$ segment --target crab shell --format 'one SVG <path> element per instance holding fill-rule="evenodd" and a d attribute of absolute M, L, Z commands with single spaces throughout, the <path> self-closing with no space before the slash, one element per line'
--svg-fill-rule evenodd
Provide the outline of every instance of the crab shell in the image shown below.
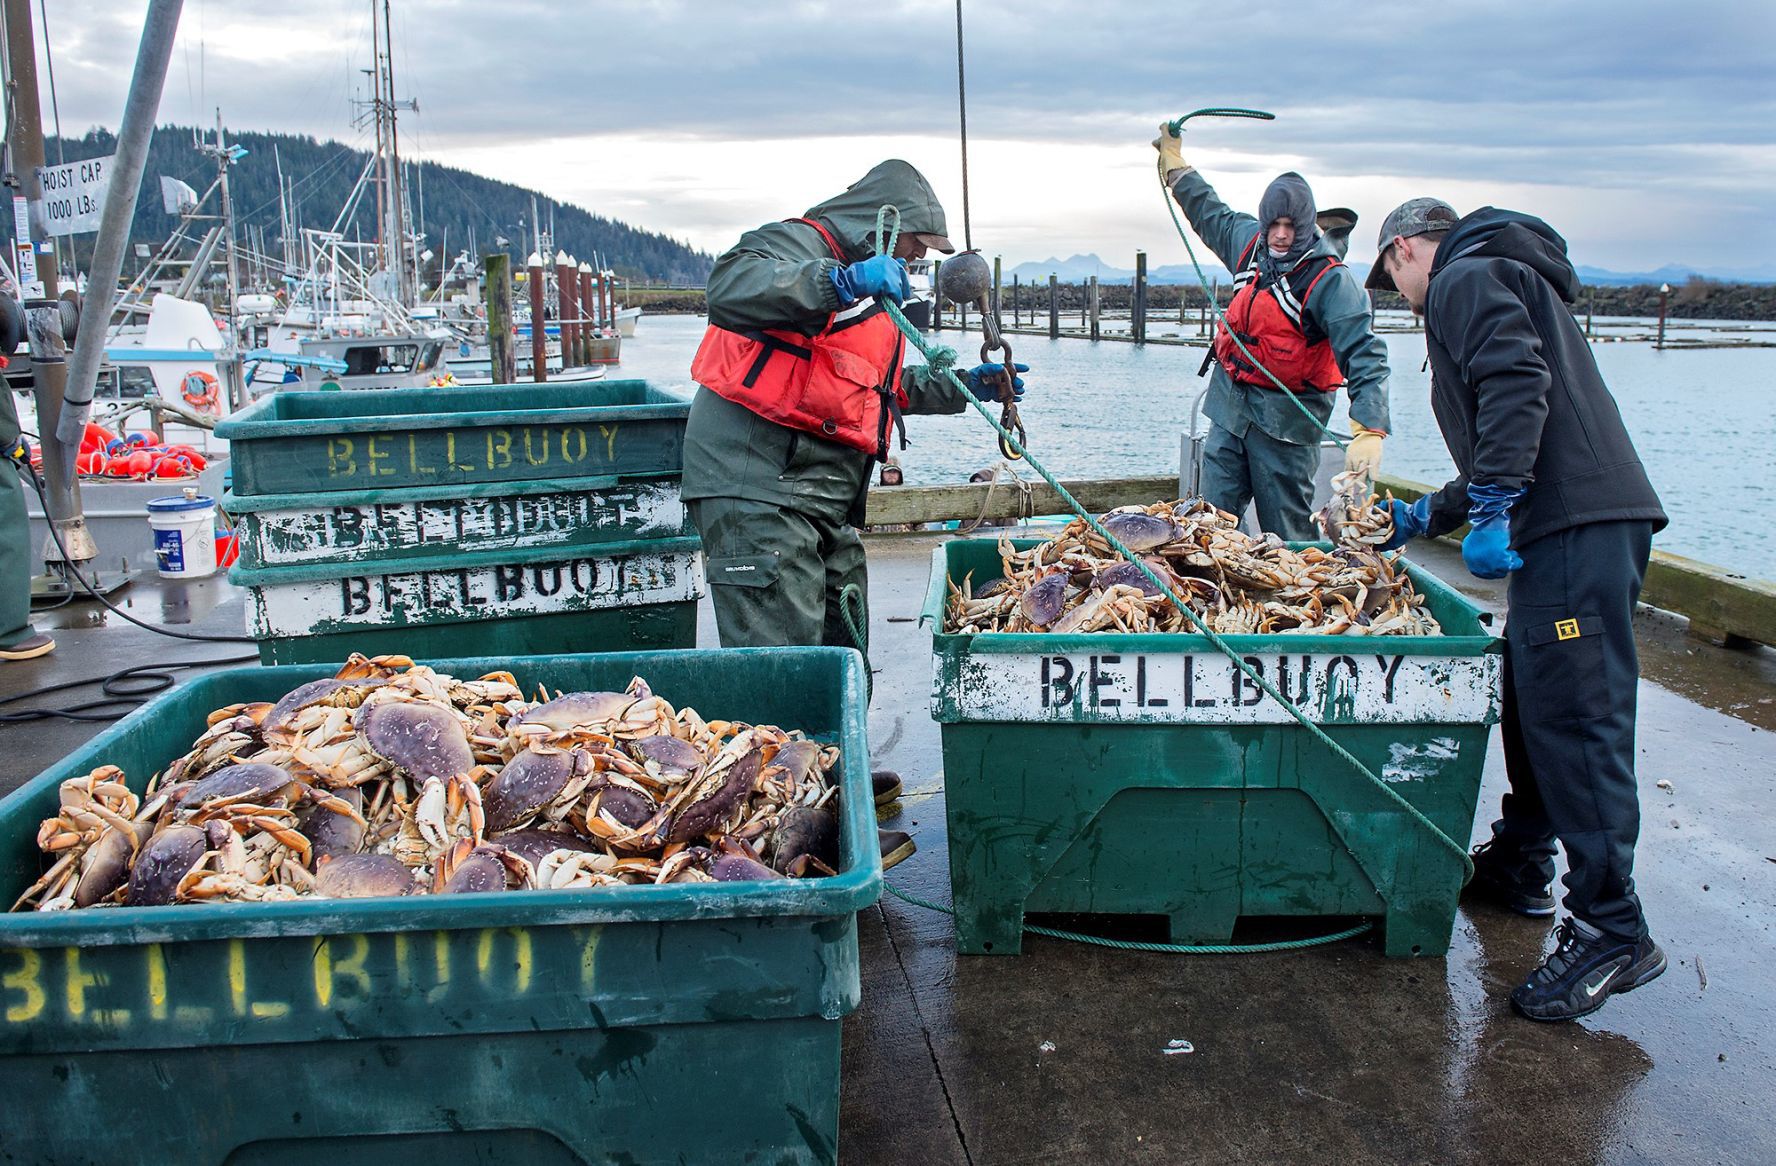
<path fill-rule="evenodd" d="M 1099 522 L 1107 532 L 1134 552 L 1140 553 L 1156 549 L 1176 540 L 1182 532 L 1171 520 L 1139 511 L 1117 511 L 1104 516 Z"/>
<path fill-rule="evenodd" d="M 709 864 L 708 873 L 717 881 L 724 882 L 762 880 L 782 880 L 785 876 L 761 862 L 748 846 L 725 836 L 718 841 L 715 859 Z"/>
<path fill-rule="evenodd" d="M 390 855 L 378 854 L 350 854 L 322 861 L 316 877 L 315 893 L 322 897 L 342 899 L 409 895 L 420 890 L 409 868 Z"/>
<path fill-rule="evenodd" d="M 157 906 L 172 902 L 181 881 L 198 863 L 209 848 L 207 833 L 202 827 L 187 825 L 172 825 L 155 833 L 136 857 L 129 874 L 126 901 L 130 906 Z"/>
<path fill-rule="evenodd" d="M 790 874 L 800 861 L 812 857 L 835 871 L 839 864 L 839 829 L 837 816 L 826 807 L 790 806 L 780 814 L 771 842 L 771 866 L 780 873 Z"/>
<path fill-rule="evenodd" d="M 1092 582 L 1092 586 L 1101 591 L 1113 586 L 1132 586 L 1140 589 L 1144 596 L 1151 597 L 1162 594 L 1161 590 L 1152 584 L 1137 564 L 1124 561 L 1097 573 Z M 1156 574 L 1163 576 L 1167 568 L 1162 562 L 1145 564 Z"/>
<path fill-rule="evenodd" d="M 688 804 L 674 817 L 667 838 L 667 842 L 688 842 L 716 831 L 744 801 L 757 779 L 762 767 L 762 750 L 754 747 L 730 767 L 717 786 Z"/>
<path fill-rule="evenodd" d="M 816 772 L 822 748 L 817 742 L 808 740 L 794 740 L 778 748 L 771 761 L 772 766 L 780 766 L 786 769 L 791 783 L 796 786 L 804 784 Z"/>
<path fill-rule="evenodd" d="M 409 700 L 386 700 L 359 709 L 355 725 L 364 744 L 376 755 L 421 782 L 431 777 L 445 779 L 466 774 L 475 764 L 470 744 L 457 712 L 440 706 Z"/>
<path fill-rule="evenodd" d="M 559 851 L 602 853 L 596 845 L 573 833 L 536 829 L 524 829 L 505 832 L 488 840 L 502 847 L 509 853 L 522 859 L 534 869 L 550 854 Z"/>
<path fill-rule="evenodd" d="M 1069 574 L 1063 571 L 1049 574 L 1040 579 L 1027 590 L 1019 601 L 1024 616 L 1032 623 L 1044 626 L 1054 621 L 1062 613 L 1069 584 Z"/>
<path fill-rule="evenodd" d="M 677 737 L 663 734 L 644 737 L 626 743 L 629 753 L 639 762 L 657 769 L 661 776 L 680 779 L 694 776 L 704 763 L 705 757 L 695 746 Z"/>
<path fill-rule="evenodd" d="M 81 859 L 79 872 L 73 894 L 74 906 L 88 907 L 109 898 L 128 881 L 138 844 L 135 830 L 127 831 L 113 827 L 105 831 Z"/>
<path fill-rule="evenodd" d="M 557 732 L 598 725 L 621 719 L 638 698 L 632 693 L 602 692 L 575 692 L 566 694 L 527 710 L 515 723 L 515 727 L 534 726 Z"/>
<path fill-rule="evenodd" d="M 369 690 L 387 683 L 380 679 L 345 680 L 334 678 L 323 678 L 306 683 L 292 690 L 274 704 L 264 718 L 261 729 L 266 732 L 276 732 L 285 728 L 292 717 L 301 710 L 317 703 L 341 703 L 355 706 Z M 343 690 L 351 690 L 357 699 L 338 700 L 333 699 Z"/>
<path fill-rule="evenodd" d="M 527 822 L 551 803 L 577 778 L 585 777 L 592 769 L 592 757 L 580 749 L 542 752 L 527 749 L 514 756 L 481 792 L 488 830 L 493 831 L 507 830 Z"/>
<path fill-rule="evenodd" d="M 659 804 L 643 791 L 615 784 L 606 786 L 599 791 L 592 812 L 606 814 L 623 826 L 633 830 L 644 826 L 659 810 Z"/>
<path fill-rule="evenodd" d="M 187 789 L 179 801 L 178 808 L 182 811 L 195 811 L 211 803 L 241 801 L 249 801 L 255 804 L 269 804 L 273 798 L 286 801 L 298 793 L 303 783 L 288 771 L 276 765 L 250 762 L 229 765 L 198 781 Z"/>
<path fill-rule="evenodd" d="M 333 792 L 332 796 L 346 803 L 359 817 L 355 818 L 319 804 L 309 805 L 298 815 L 297 828 L 309 841 L 316 860 L 356 855 L 362 850 L 366 833 L 366 824 L 361 820 L 365 797 L 359 787 L 347 787 Z"/>
<path fill-rule="evenodd" d="M 520 874 L 512 869 L 511 857 L 501 847 L 484 845 L 474 848 L 467 856 L 457 863 L 437 889 L 438 893 L 470 893 L 503 891 L 509 888 Z"/>

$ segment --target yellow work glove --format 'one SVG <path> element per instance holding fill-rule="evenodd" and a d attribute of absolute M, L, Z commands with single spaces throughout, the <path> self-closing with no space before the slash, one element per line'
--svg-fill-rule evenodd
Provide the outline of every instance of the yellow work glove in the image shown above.
<path fill-rule="evenodd" d="M 1153 140 L 1152 145 L 1159 152 L 1168 185 L 1175 182 L 1180 177 L 1194 168 L 1182 158 L 1180 137 L 1171 131 L 1169 123 L 1162 123 L 1159 128 L 1161 135 Z"/>
<path fill-rule="evenodd" d="M 1345 472 L 1373 479 L 1381 467 L 1384 433 L 1369 429 L 1352 419 L 1350 425 L 1353 436 L 1345 450 Z"/>

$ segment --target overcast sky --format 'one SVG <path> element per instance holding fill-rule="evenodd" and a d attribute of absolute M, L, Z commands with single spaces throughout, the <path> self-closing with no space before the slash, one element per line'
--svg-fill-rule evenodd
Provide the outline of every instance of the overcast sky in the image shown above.
<path fill-rule="evenodd" d="M 974 243 L 1013 262 L 1091 251 L 1124 268 L 1143 247 L 1155 266 L 1185 260 L 1160 200 L 1149 142 L 1160 119 L 1206 105 L 1243 105 L 1275 111 L 1276 122 L 1196 121 L 1186 135 L 1186 154 L 1234 206 L 1252 210 L 1266 181 L 1285 168 L 1305 174 L 1321 206 L 1349 205 L 1361 213 L 1351 258 L 1370 259 L 1381 216 L 1404 197 L 1435 193 L 1465 212 L 1487 202 L 1542 215 L 1567 237 L 1576 262 L 1627 271 L 1678 263 L 1707 268 L 1776 267 L 1776 7 L 1770 0 L 1471 0 L 1190 4 L 1141 0 L 965 0 Z M 719 252 L 746 228 L 795 213 L 841 189 L 882 157 L 904 156 L 931 177 L 962 239 L 954 0 L 500 0 L 395 0 L 395 90 L 421 107 L 401 120 L 402 153 L 535 187 L 552 196 Z M 188 0 L 159 115 L 162 123 L 213 119 L 217 105 L 230 126 L 364 142 L 349 101 L 364 92 L 371 51 L 369 0 Z M 118 122 L 147 0 L 47 0 L 61 123 L 71 133 Z"/>

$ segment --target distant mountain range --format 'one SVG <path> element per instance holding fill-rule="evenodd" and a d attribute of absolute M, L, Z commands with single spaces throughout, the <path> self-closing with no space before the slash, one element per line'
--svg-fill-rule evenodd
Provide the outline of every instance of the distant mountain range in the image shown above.
<path fill-rule="evenodd" d="M 1583 284 L 1602 286 L 1630 286 L 1666 283 L 1679 285 L 1697 277 L 1725 283 L 1776 284 L 1776 266 L 1738 269 L 1700 269 L 1678 265 L 1667 265 L 1648 272 L 1621 272 L 1587 266 L 1576 267 Z M 1065 259 L 1051 258 L 1041 261 L 1020 263 L 1004 274 L 1006 282 L 1016 275 L 1022 283 L 1045 283 L 1052 272 L 1062 283 L 1078 283 L 1096 274 L 1101 285 L 1132 284 L 1135 271 L 1111 266 L 1095 254 L 1076 254 Z M 1171 264 L 1149 269 L 1149 283 L 1195 285 L 1197 276 L 1189 264 Z M 1230 274 L 1219 264 L 1208 260 L 1203 267 L 1204 274 L 1212 281 L 1230 282 Z M 1361 279 L 1367 277 L 1369 264 L 1352 262 L 1351 269 Z"/>
<path fill-rule="evenodd" d="M 474 243 L 479 253 L 505 250 L 520 264 L 532 248 L 529 220 L 534 195 L 545 226 L 553 222 L 556 247 L 589 261 L 596 252 L 608 266 L 627 278 L 700 287 L 714 258 L 665 235 L 596 214 L 519 185 L 428 162 L 405 163 L 408 189 L 416 214 L 422 206 L 426 246 L 436 251 L 435 264 Z M 270 250 L 278 247 L 279 208 L 277 171 L 294 180 L 298 226 L 330 228 L 370 155 L 340 143 L 295 135 L 229 130 L 229 139 L 248 151 L 230 170 L 231 194 L 243 240 L 249 227 L 263 230 Z M 159 183 L 163 174 L 182 180 L 201 194 L 215 178 L 214 164 L 194 150 L 190 128 L 165 125 L 154 130 L 131 240 L 154 245 L 164 240 L 179 220 L 164 212 Z M 96 128 L 79 138 L 47 139 L 45 153 L 51 161 L 75 161 L 114 153 L 117 139 L 108 131 Z M 376 237 L 376 209 L 374 196 L 363 198 L 354 218 L 341 228 L 347 236 Z M 75 236 L 83 264 L 96 235 Z"/>

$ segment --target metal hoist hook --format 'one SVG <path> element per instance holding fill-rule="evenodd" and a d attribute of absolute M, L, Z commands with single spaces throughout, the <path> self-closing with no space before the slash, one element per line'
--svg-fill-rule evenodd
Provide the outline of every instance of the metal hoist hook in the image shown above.
<path fill-rule="evenodd" d="M 1001 427 L 1016 438 L 1017 445 L 1026 444 L 1026 432 L 1021 423 L 1016 398 L 1014 357 L 990 297 L 991 273 L 985 258 L 977 250 L 966 250 L 943 262 L 938 273 L 938 293 L 956 306 L 973 306 L 980 314 L 984 339 L 980 352 L 981 363 L 1000 363 L 1001 372 L 992 375 L 1001 407 Z M 1020 460 L 1023 455 L 1001 435 L 998 440 L 999 451 L 1008 460 Z"/>

